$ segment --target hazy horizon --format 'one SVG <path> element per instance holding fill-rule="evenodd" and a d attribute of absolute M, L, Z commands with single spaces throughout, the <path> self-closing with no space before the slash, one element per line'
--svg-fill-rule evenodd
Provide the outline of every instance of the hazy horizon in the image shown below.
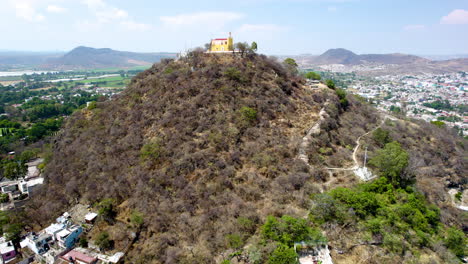
<path fill-rule="evenodd" d="M 130 1 L 116 0 L 5 0 L 0 3 L 0 30 L 8 39 L 0 44 L 0 50 L 31 51 L 68 51 L 77 46 L 101 47 L 139 52 L 177 52 L 206 44 L 211 38 L 223 37 L 232 31 L 235 41 L 256 41 L 259 45 L 259 52 L 267 54 L 320 54 L 332 47 L 343 47 L 359 54 L 368 53 L 394 53 L 448 55 L 457 54 L 468 54 L 468 1 L 462 0 L 436 1 L 409 1 L 333 0 L 240 0 L 234 5 L 211 0 L 193 2 L 187 0 L 159 3 L 141 0 Z"/>
<path fill-rule="evenodd" d="M 32 50 L 14 50 L 0 49 L 0 54 L 4 56 L 7 55 L 58 55 L 65 54 L 69 52 L 75 48 L 68 50 L 40 50 L 36 51 Z M 435 57 L 433 58 L 442 57 L 454 57 L 463 58 L 468 57 L 468 52 L 466 53 L 459 53 L 437 54 L 414 54 L 408 53 L 409 55 L 413 55 L 423 57 Z M 132 52 L 145 53 L 176 53 L 180 51 L 166 51 L 162 50 L 144 51 L 125 50 L 121 50 L 110 47 L 90 47 L 91 48 L 99 49 L 108 48 L 118 51 Z M 278 56 L 318 56 L 322 54 L 331 49 L 338 49 L 336 48 L 329 48 L 320 53 L 311 53 L 289 54 L 270 54 L 266 53 L 267 55 Z M 403 53 L 398 51 L 383 53 L 372 53 L 368 52 L 360 53 L 354 52 L 357 54 L 382 54 Z M 74 48 L 83 47 L 83 45 L 79 45 Z M 346 49 L 345 47 L 341 49 Z M 353 52 L 353 50 L 349 50 Z"/>

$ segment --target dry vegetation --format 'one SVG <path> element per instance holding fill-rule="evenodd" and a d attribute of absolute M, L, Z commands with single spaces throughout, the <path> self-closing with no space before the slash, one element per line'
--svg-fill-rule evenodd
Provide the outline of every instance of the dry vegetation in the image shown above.
<path fill-rule="evenodd" d="M 126 257 L 126 263 L 209 263 L 220 262 L 238 249 L 236 233 L 243 244 L 258 239 L 259 229 L 268 215 L 280 217 L 287 214 L 297 217 L 307 216 L 311 207 L 311 195 L 318 192 L 318 185 L 329 177 L 323 166 L 342 166 L 351 162 L 352 148 L 357 137 L 378 125 L 379 119 L 373 108 L 349 96 L 349 104 L 345 107 L 332 90 L 313 92 L 304 87 L 302 79 L 288 73 L 280 64 L 264 56 L 250 54 L 244 58 L 203 54 L 195 52 L 180 61 L 163 61 L 133 79 L 129 88 L 118 99 L 98 104 L 95 109 L 78 112 L 69 119 L 63 132 L 57 137 L 53 158 L 46 168 L 47 183 L 28 208 L 28 212 L 35 223 L 42 226 L 75 203 L 93 204 L 111 197 L 117 216 L 115 221 L 101 222 L 95 230 L 108 232 L 111 239 L 126 243 L 116 243 L 116 247 L 127 245 L 129 232 L 137 231 L 137 238 Z M 427 187 L 426 177 L 448 177 L 452 184 L 464 184 L 462 176 L 466 168 L 460 156 L 464 146 L 454 136 L 446 137 L 443 132 L 427 124 L 406 125 L 397 123 L 386 126 L 394 139 L 399 141 L 412 152 L 411 167 L 417 167 L 418 186 L 432 199 L 437 200 L 436 192 L 443 192 L 444 185 Z M 313 169 L 296 159 L 298 143 L 304 132 L 314 121 L 321 106 L 327 99 L 332 102 L 327 110 L 331 118 L 322 125 L 323 133 L 310 145 L 309 154 Z M 385 249 L 378 248 L 374 251 L 367 251 L 370 256 L 393 263 L 392 259 L 385 256 Z M 458 215 L 446 209 L 443 214 L 443 220 L 460 223 Z M 351 227 L 349 236 L 343 243 L 352 244 L 360 235 L 355 227 Z M 132 212 L 142 212 L 143 224 L 136 226 L 131 219 Z M 339 236 L 331 232 L 336 226 L 323 226 L 331 241 Z M 338 184 L 349 185 L 354 181 L 348 177 L 346 181 L 337 179 Z M 350 256 L 363 250 L 357 248 L 344 254 Z M 375 143 L 369 142 L 371 151 Z"/>

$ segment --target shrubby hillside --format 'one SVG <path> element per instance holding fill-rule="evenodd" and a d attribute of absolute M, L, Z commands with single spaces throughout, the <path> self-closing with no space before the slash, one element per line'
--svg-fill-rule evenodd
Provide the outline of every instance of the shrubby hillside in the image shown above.
<path fill-rule="evenodd" d="M 348 172 L 328 173 L 327 166 L 348 166 L 356 138 L 380 124 L 382 118 L 370 105 L 341 91 L 325 88 L 314 91 L 306 86 L 304 80 L 288 68 L 262 55 L 249 54 L 244 57 L 229 55 L 221 56 L 192 52 L 186 58 L 176 61 L 165 60 L 134 78 L 129 88 L 117 98 L 78 112 L 68 119 L 62 132 L 57 136 L 52 159 L 46 167 L 47 183 L 34 198 L 27 211 L 36 225 L 43 225 L 76 203 L 91 204 L 99 210 L 102 218 L 95 232 L 104 231 L 118 249 L 132 243 L 124 263 L 294 263 L 295 255 L 292 246 L 295 241 L 310 240 L 329 241 L 335 262 L 364 261 L 363 252 L 368 252 L 368 263 L 413 263 L 433 259 L 434 263 L 456 262 L 466 249 L 452 245 L 464 240 L 462 216 L 448 202 L 445 187 L 466 185 L 465 141 L 430 124 L 401 121 L 386 122 L 382 129 L 385 136 L 371 134 L 363 139 L 368 146 L 374 171 L 384 177 L 367 184 L 357 186 L 357 179 Z M 310 165 L 297 158 L 298 149 L 305 132 L 317 121 L 322 107 L 329 115 L 321 124 L 321 132 L 306 149 Z M 404 166 L 396 168 L 394 177 L 385 173 L 379 160 L 396 150 Z M 403 207 L 409 200 L 413 207 Z"/>

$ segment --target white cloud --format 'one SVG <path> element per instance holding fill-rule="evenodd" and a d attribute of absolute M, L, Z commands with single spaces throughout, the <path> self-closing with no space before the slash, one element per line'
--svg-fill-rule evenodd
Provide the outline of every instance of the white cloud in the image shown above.
<path fill-rule="evenodd" d="M 82 3 L 88 6 L 88 8 L 93 9 L 102 8 L 106 6 L 106 5 L 103 0 L 82 0 Z"/>
<path fill-rule="evenodd" d="M 454 10 L 446 16 L 442 17 L 441 22 L 441 24 L 468 24 L 468 11 L 466 10 L 461 9 L 458 9 Z"/>
<path fill-rule="evenodd" d="M 425 25 L 418 24 L 414 24 L 412 25 L 408 25 L 404 26 L 403 30 L 404 29 L 406 31 L 411 31 L 422 30 L 426 28 Z"/>
<path fill-rule="evenodd" d="M 54 5 L 50 5 L 47 7 L 47 11 L 51 13 L 63 13 L 67 11 L 67 9 L 59 6 Z"/>
<path fill-rule="evenodd" d="M 184 14 L 173 16 L 161 16 L 160 19 L 162 23 L 166 26 L 183 26 L 211 24 L 217 27 L 222 27 L 225 23 L 240 19 L 244 16 L 243 14 L 231 12 L 198 12 L 200 13 Z"/>
<path fill-rule="evenodd" d="M 37 11 L 35 7 L 35 5 L 37 1 L 31 0 L 10 0 L 9 3 L 14 9 L 17 17 L 30 22 L 34 22 L 43 21 L 45 18 L 45 16 Z"/>
<path fill-rule="evenodd" d="M 128 13 L 124 10 L 112 7 L 109 7 L 95 11 L 95 15 L 98 21 L 102 23 L 107 23 L 116 20 L 124 19 L 128 18 Z"/>
<path fill-rule="evenodd" d="M 283 26 L 279 26 L 274 24 L 244 24 L 236 31 L 241 33 L 250 32 L 257 32 L 261 33 L 274 32 L 279 32 L 288 30 L 288 28 Z"/>
<path fill-rule="evenodd" d="M 87 20 L 77 22 L 75 25 L 79 30 L 85 31 L 89 29 L 100 30 L 104 24 L 117 23 L 127 30 L 138 31 L 144 31 L 148 30 L 152 28 L 152 26 L 147 24 L 139 23 L 131 19 L 127 11 L 110 5 L 103 0 L 81 0 L 82 3 L 88 7 L 95 17 L 95 21 L 91 21 Z"/>
<path fill-rule="evenodd" d="M 121 22 L 121 25 L 127 29 L 133 31 L 147 31 L 151 29 L 152 27 L 151 25 L 140 23 L 135 22 L 131 20 L 129 20 Z"/>

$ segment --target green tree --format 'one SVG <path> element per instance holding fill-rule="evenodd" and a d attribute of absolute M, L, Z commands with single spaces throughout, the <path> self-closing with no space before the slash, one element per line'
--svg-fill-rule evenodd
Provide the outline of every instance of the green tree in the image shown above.
<path fill-rule="evenodd" d="M 401 107 L 395 106 L 393 105 L 390 107 L 390 111 L 394 113 L 399 114 L 402 112 Z"/>
<path fill-rule="evenodd" d="M 468 242 L 466 237 L 464 233 L 460 230 L 454 227 L 452 227 L 447 230 L 447 235 L 445 240 L 445 244 L 453 253 L 459 257 L 462 257 L 467 255 L 467 248 Z"/>
<path fill-rule="evenodd" d="M 251 47 L 250 48 L 252 52 L 256 52 L 258 48 L 258 46 L 256 42 L 252 42 Z"/>
<path fill-rule="evenodd" d="M 286 65 L 290 65 L 296 67 L 298 67 L 298 65 L 294 59 L 290 58 L 286 58 L 284 61 L 284 62 Z"/>
<path fill-rule="evenodd" d="M 1 195 L 0 193 L 0 203 L 5 203 L 9 201 L 9 195 L 7 194 L 2 193 Z"/>
<path fill-rule="evenodd" d="M 321 78 L 320 74 L 319 74 L 315 72 L 308 72 L 304 75 L 305 77 L 305 78 L 313 80 L 321 80 Z"/>
<path fill-rule="evenodd" d="M 266 222 L 261 228 L 261 233 L 264 239 L 266 239 L 274 241 L 279 242 L 288 246 L 292 246 L 296 242 L 312 240 L 324 240 L 324 238 L 321 234 L 320 231 L 312 229 L 306 219 L 296 218 L 286 215 L 285 215 L 278 219 L 272 216 L 268 216 Z"/>
<path fill-rule="evenodd" d="M 87 241 L 86 237 L 82 236 L 79 241 L 79 243 L 80 247 L 85 248 L 89 247 L 88 246 L 88 239 Z"/>
<path fill-rule="evenodd" d="M 245 42 L 238 42 L 240 43 L 236 43 L 235 46 L 239 51 L 242 57 L 244 56 L 244 55 L 250 48 L 249 44 Z"/>
<path fill-rule="evenodd" d="M 391 142 L 392 140 L 390 136 L 390 132 L 379 127 L 373 132 L 372 136 L 375 142 L 376 141 L 380 147 L 382 147 Z"/>
<path fill-rule="evenodd" d="M 91 101 L 93 102 L 90 102 L 88 106 L 88 110 L 92 110 L 96 108 L 97 106 L 97 105 L 96 101 Z"/>
<path fill-rule="evenodd" d="M 333 197 L 328 194 L 318 194 L 313 197 L 313 204 L 311 212 L 310 211 L 310 216 L 312 220 L 319 223 L 323 223 L 331 221 L 336 221 L 339 223 L 343 222 L 346 216 L 346 209 L 342 206 L 340 202 L 336 201 Z"/>
<path fill-rule="evenodd" d="M 254 122 L 257 118 L 257 112 L 255 109 L 248 107 L 245 106 L 240 109 L 241 116 L 242 114 L 242 119 L 250 123 Z"/>
<path fill-rule="evenodd" d="M 370 160 L 368 163 L 378 168 L 382 176 L 386 177 L 392 182 L 393 186 L 397 186 L 400 184 L 401 176 L 404 170 L 408 166 L 409 160 L 409 156 L 407 152 L 403 149 L 399 143 L 394 141 L 385 145 L 385 147 L 377 152 L 377 155 Z"/>
<path fill-rule="evenodd" d="M 97 207 L 98 209 L 98 214 L 104 218 L 107 222 L 112 222 L 115 218 L 117 214 L 117 213 L 115 210 L 114 203 L 115 203 L 114 199 L 108 198 L 107 199 L 103 199 L 98 205 Z"/>
<path fill-rule="evenodd" d="M 431 121 L 430 123 L 440 128 L 442 128 L 446 126 L 445 122 L 441 121 Z"/>
<path fill-rule="evenodd" d="M 163 148 L 160 143 L 160 140 L 156 139 L 155 139 L 150 142 L 144 145 L 143 146 L 140 151 L 140 158 L 143 160 L 158 160 L 161 155 L 162 155 L 163 149 Z"/>
<path fill-rule="evenodd" d="M 298 65 L 294 59 L 290 58 L 286 58 L 283 62 L 283 63 L 288 71 L 293 74 L 297 74 L 298 72 L 298 68 L 297 70 Z"/>
<path fill-rule="evenodd" d="M 111 248 L 112 246 L 112 242 L 110 238 L 109 233 L 105 231 L 104 231 L 99 234 L 98 235 L 95 241 L 95 244 L 102 250 L 107 250 Z"/>
<path fill-rule="evenodd" d="M 343 109 L 347 109 L 347 108 L 349 105 L 349 103 L 346 96 L 347 96 L 346 91 L 342 89 L 336 89 L 335 92 L 336 94 L 339 98 L 340 105 L 341 105 Z"/>
<path fill-rule="evenodd" d="M 335 84 L 333 80 L 331 80 L 329 79 L 325 81 L 325 84 L 329 87 L 327 88 L 334 89 L 336 88 Z"/>
<path fill-rule="evenodd" d="M 144 221 L 143 214 L 137 211 L 133 211 L 130 217 L 130 220 L 135 226 L 140 227 L 143 225 Z"/>
<path fill-rule="evenodd" d="M 279 244 L 269 257 L 268 262 L 268 264 L 296 264 L 297 262 L 297 255 L 294 250 L 294 248 L 290 248 L 287 246 L 283 244 Z"/>
<path fill-rule="evenodd" d="M 40 151 L 39 149 L 32 149 L 30 150 L 26 150 L 21 153 L 19 157 L 20 160 L 26 162 L 32 159 L 37 157 L 37 156 Z"/>
<path fill-rule="evenodd" d="M 230 234 L 226 235 L 226 240 L 228 247 L 233 249 L 237 249 L 242 247 L 244 243 L 243 237 L 239 234 Z"/>
<path fill-rule="evenodd" d="M 16 161 L 12 161 L 3 165 L 3 173 L 4 177 L 5 177 L 12 180 L 20 178 L 25 176 L 27 172 L 27 166 L 24 162 Z"/>

